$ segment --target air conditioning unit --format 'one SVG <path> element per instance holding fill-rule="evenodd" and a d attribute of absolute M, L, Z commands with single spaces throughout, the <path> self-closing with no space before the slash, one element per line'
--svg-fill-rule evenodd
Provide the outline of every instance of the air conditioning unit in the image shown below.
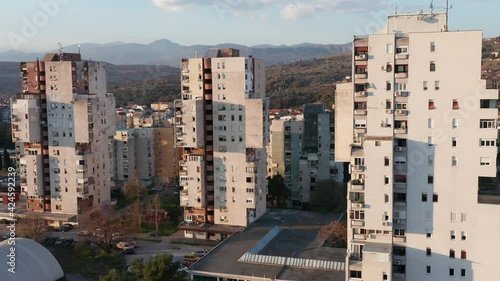
<path fill-rule="evenodd" d="M 387 109 L 386 112 L 388 114 L 392 114 L 392 110 L 391 109 Z"/>
<path fill-rule="evenodd" d="M 400 91 L 396 91 L 395 94 L 395 96 L 402 96 L 402 93 Z"/>
<path fill-rule="evenodd" d="M 397 110 L 397 114 L 403 114 L 403 110 Z"/>
<path fill-rule="evenodd" d="M 402 220 L 398 219 L 397 219 L 393 221 L 395 222 L 394 223 L 398 224 L 402 224 Z"/>
<path fill-rule="evenodd" d="M 389 223 L 385 221 L 383 222 L 382 223 L 383 226 L 387 226 L 388 224 Z"/>
<path fill-rule="evenodd" d="M 366 59 L 367 58 L 366 54 L 360 54 L 358 57 L 361 59 Z"/>
<path fill-rule="evenodd" d="M 393 264 L 397 265 L 401 265 L 401 261 L 397 260 L 393 262 L 395 263 Z"/>
<path fill-rule="evenodd" d="M 395 147 L 395 150 L 401 152 L 405 150 L 405 148 L 403 147 Z"/>

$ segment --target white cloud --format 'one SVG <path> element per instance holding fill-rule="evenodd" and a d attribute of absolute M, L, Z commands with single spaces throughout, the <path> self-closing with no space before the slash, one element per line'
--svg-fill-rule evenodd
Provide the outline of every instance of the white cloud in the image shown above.
<path fill-rule="evenodd" d="M 154 5 L 168 12 L 182 12 L 190 10 L 200 6 L 213 6 L 222 11 L 229 11 L 236 16 L 249 11 L 262 10 L 274 5 L 280 5 L 282 8 L 280 15 L 282 19 L 293 20 L 313 17 L 318 14 L 331 12 L 344 13 L 350 12 L 352 13 L 374 11 L 382 9 L 389 9 L 393 4 L 395 0 L 302 0 L 152 0 Z"/>

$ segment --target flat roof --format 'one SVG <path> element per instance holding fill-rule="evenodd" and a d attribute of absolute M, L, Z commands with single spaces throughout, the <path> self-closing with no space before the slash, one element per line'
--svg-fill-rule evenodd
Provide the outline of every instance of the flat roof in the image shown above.
<path fill-rule="evenodd" d="M 274 238 L 260 251 L 259 255 L 290 257 L 341 262 L 345 262 L 346 250 L 322 247 L 323 241 L 319 234 L 321 227 L 340 217 L 340 215 L 315 213 L 310 211 L 271 209 L 263 216 L 244 230 L 232 235 L 207 254 L 190 268 L 191 274 L 196 275 L 233 278 L 252 277 L 256 280 L 270 280 L 274 278 L 282 280 L 344 280 L 345 276 L 344 271 L 322 270 L 261 263 L 251 263 L 238 261 L 243 255 L 253 247 L 275 226 L 281 227 L 281 232 Z"/>

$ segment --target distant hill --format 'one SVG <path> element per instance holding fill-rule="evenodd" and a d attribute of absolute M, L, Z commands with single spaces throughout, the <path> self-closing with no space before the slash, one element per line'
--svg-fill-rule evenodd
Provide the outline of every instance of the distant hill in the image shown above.
<path fill-rule="evenodd" d="M 107 72 L 108 88 L 115 85 L 124 84 L 132 82 L 138 82 L 169 77 L 175 77 L 179 76 L 179 69 L 173 67 L 162 65 L 119 65 L 107 64 Z M 0 62 L 0 98 L 18 93 L 20 90 L 19 63 L 11 62 Z"/>
<path fill-rule="evenodd" d="M 317 58 L 329 56 L 350 50 L 352 44 L 329 44 L 325 45 L 306 43 L 290 46 L 282 45 L 278 46 L 268 45 L 258 45 L 253 47 L 230 43 L 219 44 L 214 46 L 202 45 L 184 46 L 170 41 L 166 39 L 162 39 L 148 44 L 143 44 L 116 42 L 104 44 L 86 43 L 80 44 L 80 49 L 82 54 L 85 59 L 97 60 L 119 65 L 141 64 L 148 65 L 166 65 L 178 67 L 181 58 L 194 57 L 197 51 L 200 57 L 205 55 L 209 48 L 217 48 L 230 47 L 240 49 L 242 55 L 250 55 L 265 59 L 267 65 L 290 62 L 307 59 Z M 0 61 L 8 61 L 12 62 L 36 60 L 36 58 L 42 58 L 46 52 L 31 53 L 10 50 L 0 53 Z M 64 47 L 63 51 L 68 52 L 78 52 L 78 45 L 71 45 Z M 47 52 L 57 52 L 55 50 L 48 50 Z"/>

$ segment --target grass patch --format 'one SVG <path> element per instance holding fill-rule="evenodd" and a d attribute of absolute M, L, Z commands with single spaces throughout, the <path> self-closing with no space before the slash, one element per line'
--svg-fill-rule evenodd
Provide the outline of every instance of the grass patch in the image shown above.
<path fill-rule="evenodd" d="M 111 254 L 107 254 L 97 249 L 94 249 L 87 246 L 80 246 L 82 247 L 70 248 L 56 248 L 50 249 L 60 264 L 65 274 L 80 274 L 89 280 L 99 280 L 99 275 L 106 275 L 110 269 L 115 268 L 119 270 L 123 269 L 126 265 L 124 257 L 116 252 Z"/>
<path fill-rule="evenodd" d="M 160 232 L 162 236 L 169 236 L 178 231 L 178 225 L 175 220 L 174 222 L 173 220 L 168 220 L 170 221 L 163 222 L 159 224 L 159 232 Z M 142 233 L 146 233 L 155 232 L 156 228 L 154 223 L 143 223 L 141 229 Z"/>

